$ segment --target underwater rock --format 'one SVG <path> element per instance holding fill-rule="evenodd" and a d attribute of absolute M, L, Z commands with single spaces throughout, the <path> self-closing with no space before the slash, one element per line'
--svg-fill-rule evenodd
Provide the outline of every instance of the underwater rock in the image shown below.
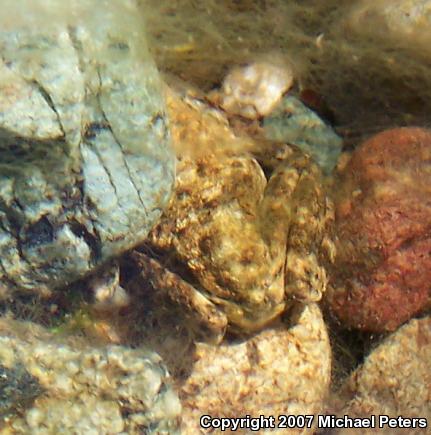
<path fill-rule="evenodd" d="M 92 292 L 93 298 L 92 309 L 98 311 L 112 314 L 125 307 L 129 304 L 129 299 L 126 291 L 120 286 L 120 268 L 116 261 L 110 264 L 106 264 L 102 269 L 99 269 L 95 275 L 88 279 L 86 283 L 87 289 Z"/>
<path fill-rule="evenodd" d="M 35 399 L 45 391 L 43 389 L 35 377 L 34 377 L 23 367 L 19 364 L 12 367 L 8 368 L 0 364 L 0 428 L 2 420 L 17 412 L 21 412 L 32 405 Z"/>
<path fill-rule="evenodd" d="M 12 434 L 63 433 L 86 434 L 90 433 L 167 434 L 179 433 L 181 406 L 177 396 L 170 387 L 171 380 L 160 358 L 156 353 L 142 348 L 138 350 L 113 345 L 101 348 L 88 346 L 82 339 L 69 337 L 67 342 L 61 342 L 42 328 L 30 323 L 19 322 L 0 318 L 0 368 L 10 374 L 21 370 L 25 375 L 5 378 L 12 385 L 21 385 L 19 397 L 9 397 L 9 401 L 1 400 L 0 423 Z"/>
<path fill-rule="evenodd" d="M 400 417 L 427 419 L 428 425 L 431 420 L 431 406 L 429 398 L 431 387 L 431 318 L 427 317 L 419 320 L 414 319 L 384 340 L 366 359 L 364 363 L 352 374 L 341 388 L 334 396 L 331 412 L 337 411 L 339 416 L 360 417 L 368 418 L 372 415 L 378 416 L 385 415 L 394 418 Z M 419 434 L 429 433 L 429 428 L 421 428 L 416 424 L 415 428 L 411 427 L 397 430 L 387 426 L 381 429 L 375 428 L 368 431 L 361 429 L 360 433 L 367 434 L 381 433 L 388 434 L 400 433 Z M 357 433 L 358 429 L 344 429 L 337 433 L 341 435 Z"/>
<path fill-rule="evenodd" d="M 270 115 L 264 118 L 263 123 L 263 134 L 267 139 L 272 140 L 286 142 L 297 146 L 306 153 L 309 153 L 320 166 L 324 172 L 329 173 L 333 170 L 336 165 L 342 150 L 343 142 L 341 138 L 315 113 L 294 96 L 285 96 L 280 103 Z"/>
<path fill-rule="evenodd" d="M 337 257 L 330 272 L 330 282 L 326 296 L 331 310 L 344 324 L 370 331 L 382 331 L 393 330 L 426 307 L 430 300 L 431 264 L 431 149 L 431 131 L 418 128 L 399 128 L 382 132 L 363 143 L 353 154 L 351 160 L 341 172 L 335 193 L 336 213 Z"/>
<path fill-rule="evenodd" d="M 368 34 L 375 37 L 391 39 L 405 47 L 413 43 L 415 46 L 420 45 L 429 52 L 431 41 L 431 0 L 361 0 L 354 5 L 346 21 L 350 28 L 361 34 Z"/>
<path fill-rule="evenodd" d="M 142 17 L 134 1 L 109 1 L 73 0 L 65 3 L 46 0 L 18 1 L 4 0 L 1 7 L 7 11 L 0 18 L 0 279 L 12 286 L 42 292 L 68 284 L 143 240 L 160 215 L 170 196 L 174 180 L 174 156 L 171 150 L 159 75 L 146 46 Z"/>
<path fill-rule="evenodd" d="M 224 417 L 266 416 L 293 415 L 314 415 L 320 413 L 329 390 L 331 366 L 331 353 L 328 335 L 321 313 L 317 305 L 311 304 L 296 311 L 297 317 L 294 325 L 289 328 L 284 325 L 266 329 L 248 340 L 222 344 L 217 347 L 197 342 L 192 372 L 182 385 L 179 392 L 183 407 L 183 434 L 210 433 L 222 433 L 219 431 L 202 430 L 199 426 L 200 416 L 205 415 Z M 274 431 L 259 430 L 259 433 L 312 434 L 314 428 L 296 429 L 280 428 Z M 239 429 L 238 433 L 250 433 L 250 430 Z"/>
<path fill-rule="evenodd" d="M 214 91 L 209 97 L 228 113 L 235 115 L 239 115 L 249 119 L 255 119 L 269 114 L 280 100 L 283 94 L 290 89 L 293 83 L 293 73 L 292 69 L 286 62 L 273 60 L 269 61 L 262 60 L 260 61 L 252 62 L 244 66 L 238 66 L 232 69 L 227 75 L 224 80 L 220 91 Z"/>

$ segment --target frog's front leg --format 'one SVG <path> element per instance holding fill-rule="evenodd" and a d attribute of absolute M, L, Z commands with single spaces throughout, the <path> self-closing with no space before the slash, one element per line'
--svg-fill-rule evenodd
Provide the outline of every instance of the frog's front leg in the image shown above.
<path fill-rule="evenodd" d="M 321 172 L 316 164 L 307 156 L 292 149 L 274 170 L 266 187 L 263 201 L 260 209 L 261 217 L 261 231 L 274 257 L 284 256 L 284 282 L 286 299 L 293 299 L 305 302 L 312 302 L 319 301 L 327 286 L 326 264 L 334 259 L 335 253 L 334 245 L 331 239 L 331 231 L 334 218 L 334 213 L 331 200 L 326 196 Z"/>
<path fill-rule="evenodd" d="M 228 322 L 226 315 L 221 311 L 208 299 L 200 292 L 178 275 L 170 271 L 164 267 L 156 260 L 141 252 L 134 251 L 131 255 L 139 267 L 140 275 L 144 281 L 149 281 L 156 291 L 162 291 L 173 302 L 182 309 L 188 325 L 199 341 L 216 343 L 220 343 L 224 336 Z"/>

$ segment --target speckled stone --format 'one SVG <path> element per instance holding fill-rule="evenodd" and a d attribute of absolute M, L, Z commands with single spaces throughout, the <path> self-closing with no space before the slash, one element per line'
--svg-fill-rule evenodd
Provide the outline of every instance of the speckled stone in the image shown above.
<path fill-rule="evenodd" d="M 194 365 L 190 376 L 181 387 L 180 396 L 183 406 L 183 434 L 188 435 L 203 433 L 223 433 L 217 430 L 210 432 L 199 427 L 200 415 L 208 415 L 222 417 L 268 416 L 291 415 L 314 415 L 320 413 L 329 390 L 331 366 L 331 352 L 327 332 L 319 308 L 314 304 L 310 304 L 297 312 L 298 316 L 296 325 L 289 328 L 284 326 L 267 329 L 248 340 L 214 346 L 198 343 L 196 349 Z M 313 428 L 293 429 L 281 428 L 273 431 L 262 429 L 259 433 L 301 434 L 313 434 Z M 250 430 L 240 430 L 234 433 L 250 433 Z"/>
<path fill-rule="evenodd" d="M 334 263 L 330 264 L 330 280 L 325 297 L 331 311 L 347 326 L 375 332 L 393 331 L 400 325 L 424 310 L 430 303 L 431 259 L 429 254 L 431 249 L 431 201 L 431 130 L 413 127 L 403 127 L 384 131 L 370 138 L 358 147 L 336 181 L 334 192 L 336 221 L 335 226 L 337 255 Z"/>
<path fill-rule="evenodd" d="M 6 397 L 0 396 L 0 420 L 8 434 L 121 434 L 179 434 L 181 406 L 177 396 L 170 387 L 170 377 L 159 356 L 155 353 L 143 348 L 135 350 L 119 346 L 91 347 L 82 339 L 69 337 L 67 341 L 60 341 L 43 329 L 33 324 L 0 319 L 0 373 L 8 373 L 5 387 L 20 385 L 20 391 Z"/>
<path fill-rule="evenodd" d="M 379 429 L 378 427 L 368 431 L 361 429 L 361 434 L 372 434 L 376 433 L 387 434 L 428 434 L 431 417 L 430 393 L 431 387 L 431 317 L 420 319 L 414 319 L 384 340 L 366 359 L 363 365 L 353 372 L 339 392 L 335 396 L 332 405 L 331 413 L 338 409 L 338 416 L 348 415 L 352 417 L 368 417 L 372 415 L 385 415 L 395 418 L 402 416 L 408 418 L 423 418 L 428 420 L 428 428 L 394 428 L 386 427 Z M 344 429 L 337 433 L 344 435 L 357 433 L 358 429 Z"/>
<path fill-rule="evenodd" d="M 171 150 L 159 75 L 146 46 L 141 15 L 133 0 L 119 1 L 72 0 L 68 2 L 55 2 L 50 0 L 18 1 L 4 0 L 1 7 L 9 12 L 0 18 L 0 278 L 11 285 L 40 292 L 63 286 L 87 273 L 110 258 L 118 255 L 144 239 L 169 199 L 174 179 L 174 157 Z"/>

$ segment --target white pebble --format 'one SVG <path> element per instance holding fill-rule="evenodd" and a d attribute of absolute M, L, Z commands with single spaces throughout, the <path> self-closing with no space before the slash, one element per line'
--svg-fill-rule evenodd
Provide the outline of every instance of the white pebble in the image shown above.
<path fill-rule="evenodd" d="M 293 83 L 293 72 L 289 65 L 281 62 L 258 61 L 243 67 L 235 67 L 226 77 L 223 83 L 220 99 L 220 105 L 225 111 L 251 119 L 255 119 L 269 114 L 279 102 L 283 94 L 289 90 Z"/>

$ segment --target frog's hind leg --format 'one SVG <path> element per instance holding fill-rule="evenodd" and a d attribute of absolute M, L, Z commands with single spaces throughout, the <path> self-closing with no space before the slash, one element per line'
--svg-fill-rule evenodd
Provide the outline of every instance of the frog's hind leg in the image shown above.
<path fill-rule="evenodd" d="M 181 308 L 188 326 L 192 330 L 198 341 L 202 341 L 214 343 L 220 343 L 224 336 L 228 322 L 226 316 L 208 299 L 191 285 L 184 280 L 178 275 L 168 270 L 158 261 L 141 252 L 134 251 L 131 255 L 133 259 L 138 265 L 141 271 L 137 279 L 141 279 L 144 282 L 149 282 L 155 291 L 163 292 L 166 297 L 176 305 Z"/>

